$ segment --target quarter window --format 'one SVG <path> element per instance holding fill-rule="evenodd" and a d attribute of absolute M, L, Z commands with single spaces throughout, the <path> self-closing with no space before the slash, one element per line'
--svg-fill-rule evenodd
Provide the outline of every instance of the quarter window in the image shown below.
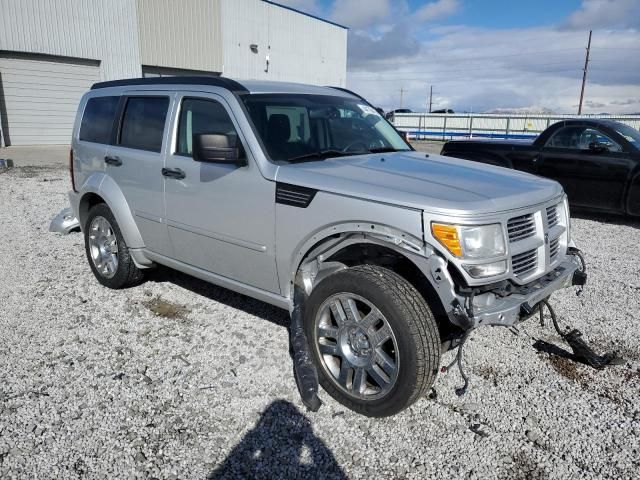
<path fill-rule="evenodd" d="M 105 97 L 96 97 L 89 99 L 86 105 L 82 119 L 79 137 L 81 141 L 107 144 L 110 143 L 112 128 L 115 115 L 119 99 L 117 96 L 107 96 Z"/>
<path fill-rule="evenodd" d="M 219 102 L 211 100 L 187 98 L 183 100 L 180 114 L 178 130 L 178 141 L 176 153 L 182 155 L 192 156 L 192 151 L 193 135 L 204 134 L 224 134 L 228 136 L 236 137 L 235 141 L 237 142 L 237 133 L 229 115 L 225 109 Z"/>
<path fill-rule="evenodd" d="M 123 118 L 119 145 L 126 147 L 156 152 L 161 151 L 165 122 L 169 104 L 169 99 L 166 97 L 129 97 L 126 106 Z"/>

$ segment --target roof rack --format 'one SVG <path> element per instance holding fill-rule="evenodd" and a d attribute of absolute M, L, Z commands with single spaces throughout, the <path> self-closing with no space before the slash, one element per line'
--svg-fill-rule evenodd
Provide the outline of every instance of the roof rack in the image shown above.
<path fill-rule="evenodd" d="M 216 76 L 173 76 L 171 77 L 159 77 L 137 78 L 99 82 L 92 85 L 91 90 L 103 88 L 123 86 L 150 85 L 203 85 L 220 87 L 225 88 L 233 92 L 239 93 L 248 91 L 243 85 L 234 80 L 228 78 Z"/>

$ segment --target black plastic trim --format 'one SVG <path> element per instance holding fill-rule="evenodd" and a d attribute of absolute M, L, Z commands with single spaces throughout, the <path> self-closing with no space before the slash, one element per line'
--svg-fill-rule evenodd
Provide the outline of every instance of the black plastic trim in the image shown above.
<path fill-rule="evenodd" d="M 90 89 L 93 90 L 104 88 L 124 86 L 142 86 L 165 85 L 201 85 L 221 87 L 236 93 L 245 92 L 249 92 L 243 85 L 234 80 L 227 78 L 215 76 L 208 77 L 206 76 L 179 76 L 175 77 L 160 77 L 138 78 L 108 81 L 95 83 Z"/>
<path fill-rule="evenodd" d="M 309 188 L 280 182 L 276 182 L 275 203 L 301 208 L 307 208 L 311 203 L 317 192 L 317 190 Z"/>

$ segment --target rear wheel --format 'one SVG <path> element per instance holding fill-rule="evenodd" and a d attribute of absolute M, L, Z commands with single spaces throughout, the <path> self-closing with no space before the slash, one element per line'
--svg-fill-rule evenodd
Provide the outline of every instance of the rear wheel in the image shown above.
<path fill-rule="evenodd" d="M 117 289 L 135 285 L 143 279 L 143 272 L 137 268 L 134 262 L 114 216 L 106 204 L 98 204 L 90 209 L 84 228 L 86 254 L 91 268 L 95 276 L 101 284 L 110 288 Z"/>
<path fill-rule="evenodd" d="M 378 417 L 393 415 L 414 403 L 434 382 L 440 358 L 440 341 L 436 322 L 424 299 L 409 282 L 390 270 L 372 265 L 362 265 L 338 272 L 322 281 L 311 294 L 305 310 L 305 329 L 319 373 L 321 386 L 335 399 L 349 408 L 364 415 Z"/>

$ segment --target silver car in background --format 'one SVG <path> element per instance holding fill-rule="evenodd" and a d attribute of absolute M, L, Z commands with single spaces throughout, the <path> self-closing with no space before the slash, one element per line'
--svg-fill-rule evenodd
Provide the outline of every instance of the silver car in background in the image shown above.
<path fill-rule="evenodd" d="M 331 396 L 353 410 L 369 416 L 391 416 L 412 404 L 431 387 L 440 366 L 440 352 L 456 346 L 479 325 L 511 326 L 531 315 L 537 305 L 558 289 L 584 281 L 572 242 L 567 199 L 558 183 L 507 169 L 416 152 L 380 114 L 361 97 L 344 89 L 283 83 L 196 77 L 122 80 L 97 84 L 81 99 L 72 138 L 70 204 L 84 234 L 89 264 L 99 282 L 113 289 L 141 283 L 145 270 L 161 264 L 291 311 L 291 333 L 296 377 L 305 405 L 318 408 L 317 380 Z"/>

